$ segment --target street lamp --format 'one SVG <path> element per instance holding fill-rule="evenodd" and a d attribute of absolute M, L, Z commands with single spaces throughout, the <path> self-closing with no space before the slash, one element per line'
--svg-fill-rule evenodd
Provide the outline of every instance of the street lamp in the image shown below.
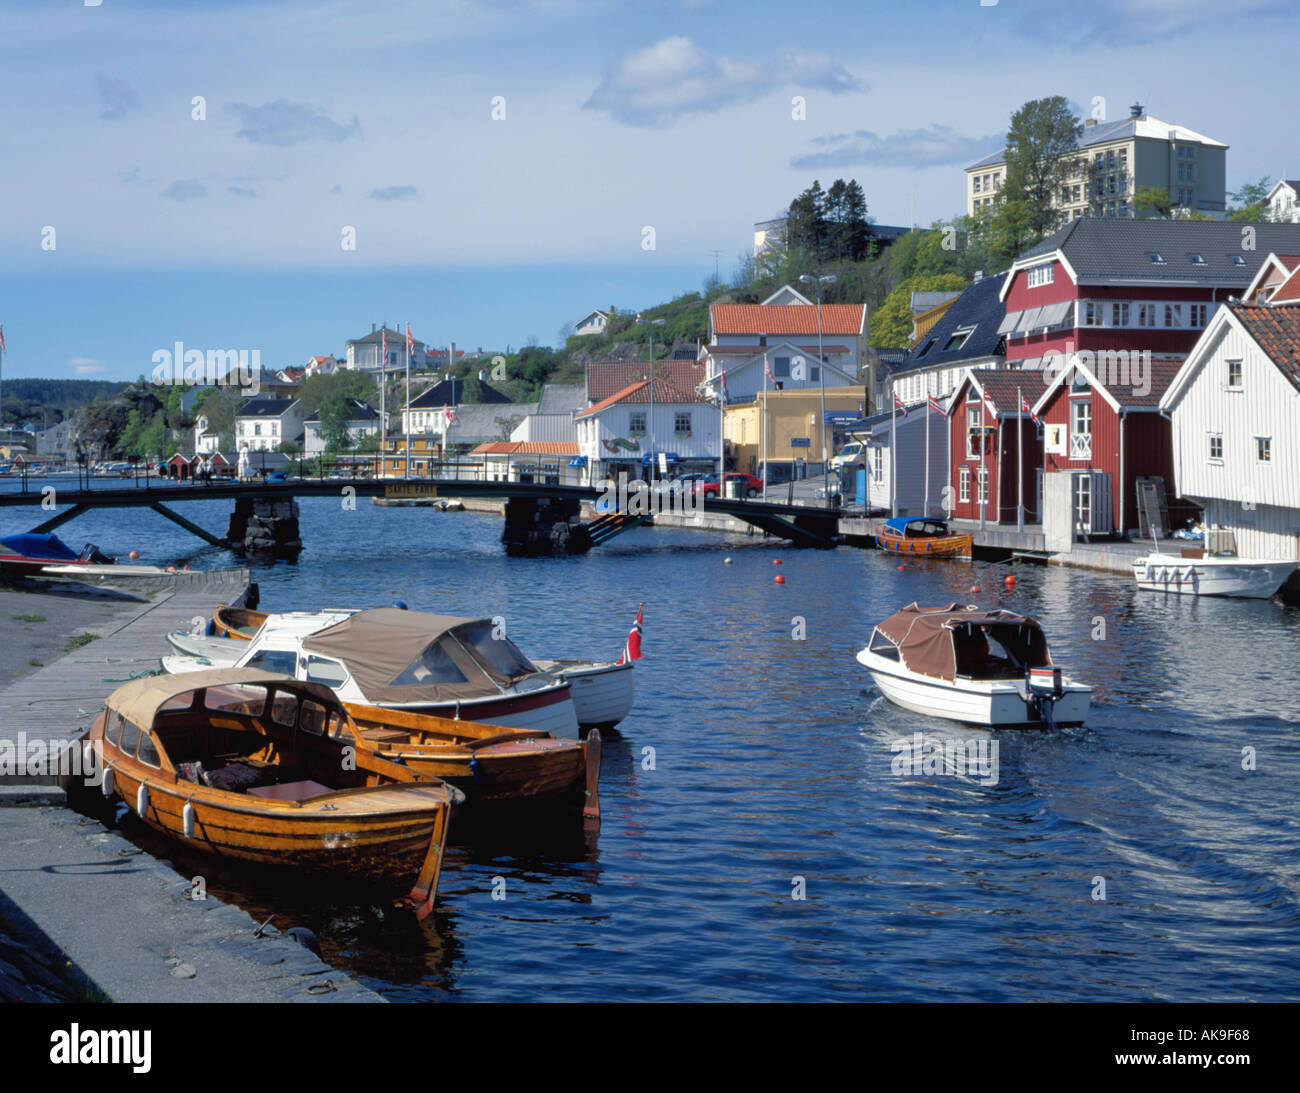
<path fill-rule="evenodd" d="M 815 284 L 817 296 L 816 300 L 817 308 L 818 335 L 819 376 L 821 391 L 821 401 L 823 476 L 824 480 L 823 495 L 829 507 L 830 502 L 828 469 L 829 469 L 826 440 L 825 371 L 821 310 L 821 285 L 836 282 L 836 275 L 814 276 L 810 274 L 803 274 L 799 279 L 801 283 Z"/>
<path fill-rule="evenodd" d="M 653 327 L 665 325 L 665 319 L 647 320 L 638 316 L 635 320 L 636 325 L 643 325 L 652 328 L 649 332 L 649 392 L 650 396 L 649 425 L 648 424 L 651 464 L 650 479 L 652 483 L 655 477 L 656 461 L 654 418 L 655 410 L 653 381 L 655 377 L 655 363 L 653 355 Z"/>

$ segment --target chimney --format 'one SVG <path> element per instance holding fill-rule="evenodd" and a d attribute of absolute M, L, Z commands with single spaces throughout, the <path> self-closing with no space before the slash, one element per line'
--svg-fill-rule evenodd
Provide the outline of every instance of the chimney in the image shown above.
<path fill-rule="evenodd" d="M 1085 128 L 1091 128 L 1097 126 L 1097 119 L 1093 118 L 1087 118 L 1084 123 Z"/>
<path fill-rule="evenodd" d="M 1143 116 L 1143 106 L 1139 103 L 1131 104 L 1130 111 L 1130 117 L 1135 119 Z"/>
<path fill-rule="evenodd" d="M 456 351 L 455 350 L 455 342 L 449 342 L 448 357 L 448 364 L 449 368 L 453 368 L 455 364 Z"/>
<path fill-rule="evenodd" d="M 973 278 L 973 282 L 978 282 L 982 280 L 984 275 L 984 270 L 980 269 L 975 272 Z"/>
<path fill-rule="evenodd" d="M 371 331 L 373 334 L 376 330 L 376 324 L 372 322 L 371 327 Z"/>

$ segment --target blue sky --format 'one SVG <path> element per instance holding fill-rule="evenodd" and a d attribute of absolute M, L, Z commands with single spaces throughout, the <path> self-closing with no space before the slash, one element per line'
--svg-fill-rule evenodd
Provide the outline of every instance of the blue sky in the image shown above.
<path fill-rule="evenodd" d="M 560 327 L 596 306 L 645 306 L 700 286 L 720 249 L 724 275 L 750 245 L 753 221 L 773 216 L 814 178 L 857 177 L 879 223 L 927 222 L 962 211 L 962 165 L 998 146 L 1010 115 L 1026 99 L 1059 93 L 1086 108 L 1100 95 L 1111 118 L 1141 100 L 1153 115 L 1228 142 L 1229 188 L 1263 176 L 1300 175 L 1296 135 L 1267 104 L 1287 102 L 1300 7 L 1274 0 L 1094 0 L 1086 6 L 1052 0 L 920 0 L 906 4 L 555 0 L 169 3 L 111 0 L 96 4 L 7 2 L 0 12 L 0 102 L 5 103 L 0 181 L 0 318 L 9 347 L 4 374 L 127 379 L 149 371 L 152 352 L 180 340 L 195 348 L 255 348 L 276 368 L 334 351 L 378 321 L 406 322 L 429 344 L 492 348 L 554 342 Z M 356 250 L 342 249 L 344 228 L 356 229 Z M 54 228 L 54 249 L 41 249 L 44 229 Z M 804 118 L 792 117 L 792 98 L 804 99 Z M 644 228 L 654 228 L 654 250 L 643 248 Z"/>

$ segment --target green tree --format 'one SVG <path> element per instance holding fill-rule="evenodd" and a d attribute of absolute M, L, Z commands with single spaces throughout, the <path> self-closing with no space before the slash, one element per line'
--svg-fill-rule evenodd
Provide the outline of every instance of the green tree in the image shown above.
<path fill-rule="evenodd" d="M 328 395 L 335 394 L 347 398 L 355 398 L 377 407 L 380 393 L 378 385 L 369 374 L 355 370 L 343 370 L 330 374 L 319 374 L 305 379 L 298 396 L 300 403 L 306 416 L 318 410 Z"/>
<path fill-rule="evenodd" d="M 910 345 L 912 336 L 913 318 L 911 307 L 911 296 L 913 292 L 954 290 L 961 291 L 968 285 L 963 276 L 953 273 L 915 275 L 899 283 L 889 295 L 882 306 L 871 315 L 869 342 L 871 346 L 881 348 L 898 348 Z"/>
<path fill-rule="evenodd" d="M 1067 178 L 1072 177 L 1082 160 L 1077 146 L 1084 127 L 1073 114 L 1066 99 L 1060 95 L 1029 101 L 1013 114 L 1007 136 L 1005 158 L 1007 174 L 997 220 L 1005 210 L 1008 222 L 998 232 L 1005 239 L 1025 239 L 1030 245 L 1055 230 L 1059 223 L 1059 213 L 1052 203 Z"/>
<path fill-rule="evenodd" d="M 826 251 L 827 197 L 818 180 L 814 180 L 811 186 L 796 197 L 787 209 L 785 231 L 785 246 L 788 251 L 801 251 L 814 261 L 820 261 Z"/>
<path fill-rule="evenodd" d="M 1245 183 L 1237 190 L 1228 194 L 1231 203 L 1227 210 L 1227 219 L 1234 221 L 1248 221 L 1253 222 L 1266 221 L 1268 213 L 1267 197 L 1271 186 L 1270 179 L 1266 176 L 1253 183 Z"/>
<path fill-rule="evenodd" d="M 1133 206 L 1136 218 L 1168 218 L 1173 208 L 1173 202 L 1166 187 L 1143 186 L 1136 191 L 1133 197 Z"/>
<path fill-rule="evenodd" d="M 351 398 L 343 394 L 341 390 L 335 390 L 328 393 L 319 405 L 318 411 L 321 435 L 327 452 L 345 451 L 352 447 L 353 441 L 349 425 L 356 412 Z"/>

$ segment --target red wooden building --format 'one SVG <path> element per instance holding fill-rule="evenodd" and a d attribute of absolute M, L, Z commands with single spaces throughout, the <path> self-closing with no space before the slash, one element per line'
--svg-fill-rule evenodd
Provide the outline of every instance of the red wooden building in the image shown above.
<path fill-rule="evenodd" d="M 1089 352 L 1072 356 L 1066 368 L 1054 374 L 1032 407 L 1042 421 L 1041 470 L 1045 473 L 1076 472 L 1072 487 L 1074 526 L 1093 534 L 1122 533 L 1139 527 L 1137 479 L 1159 477 L 1168 497 L 1172 527 L 1196 512 L 1194 508 L 1179 505 L 1173 497 L 1175 484 L 1171 424 L 1159 411 L 1160 399 L 1181 368 L 1181 357 L 1138 360 L 1129 368 L 1129 358 L 1121 357 L 1122 367 L 1117 367 L 1114 357 L 1095 361 Z"/>
<path fill-rule="evenodd" d="M 949 510 L 953 518 L 1018 525 L 1018 506 L 1023 499 L 1025 524 L 1035 523 L 1039 520 L 1038 476 L 1042 458 L 1042 436 L 1028 414 L 1021 409 L 1021 395 L 1031 404 L 1044 390 L 1041 373 L 1016 369 L 967 369 L 948 405 L 951 464 Z"/>

